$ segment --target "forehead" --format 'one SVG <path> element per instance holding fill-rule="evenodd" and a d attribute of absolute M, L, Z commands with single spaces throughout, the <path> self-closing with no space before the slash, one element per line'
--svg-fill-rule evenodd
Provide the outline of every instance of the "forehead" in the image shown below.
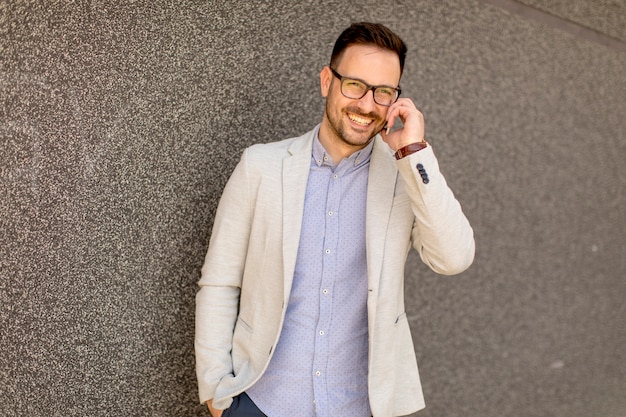
<path fill-rule="evenodd" d="M 345 49 L 337 66 L 336 70 L 344 76 L 363 80 L 373 85 L 390 85 L 394 86 L 399 84 L 401 74 L 399 58 L 395 52 L 377 47 L 373 45 L 357 45 L 350 46 Z"/>

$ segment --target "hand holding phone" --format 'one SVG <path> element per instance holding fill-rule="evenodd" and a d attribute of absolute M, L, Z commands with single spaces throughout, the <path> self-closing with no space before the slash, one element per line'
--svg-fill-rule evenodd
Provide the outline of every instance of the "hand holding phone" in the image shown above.
<path fill-rule="evenodd" d="M 389 107 L 386 118 L 387 122 L 381 133 L 383 140 L 395 151 L 411 143 L 422 142 L 425 140 L 424 119 L 423 115 L 417 108 L 411 99 L 407 98 L 401 98 L 395 103 Z M 402 126 L 394 131 L 390 130 L 398 120 L 401 122 Z"/>

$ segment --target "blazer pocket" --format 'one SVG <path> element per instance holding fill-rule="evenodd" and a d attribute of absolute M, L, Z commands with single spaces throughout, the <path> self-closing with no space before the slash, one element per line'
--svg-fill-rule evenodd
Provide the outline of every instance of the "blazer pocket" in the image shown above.
<path fill-rule="evenodd" d="M 394 325 L 396 325 L 396 326 L 400 323 L 407 320 L 407 316 L 405 311 L 398 316 L 396 318 Z"/>
<path fill-rule="evenodd" d="M 248 333 L 252 333 L 253 329 L 252 328 L 246 321 L 241 318 L 241 316 L 238 316 L 237 321 L 235 328 L 235 332 L 239 326 L 240 328 L 241 326 L 242 330 L 246 330 Z"/>
<path fill-rule="evenodd" d="M 403 194 L 399 195 L 395 195 L 392 203 L 393 207 L 397 207 L 410 204 L 410 197 L 406 194 Z"/>
<path fill-rule="evenodd" d="M 247 365 L 250 359 L 249 354 L 250 343 L 253 331 L 250 325 L 240 317 L 238 316 L 234 331 L 231 354 L 234 376 L 238 375 Z"/>

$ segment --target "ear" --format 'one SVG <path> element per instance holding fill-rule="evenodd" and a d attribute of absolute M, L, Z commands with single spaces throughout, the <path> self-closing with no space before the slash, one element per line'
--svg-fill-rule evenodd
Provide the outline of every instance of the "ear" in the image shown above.
<path fill-rule="evenodd" d="M 332 81 L 333 75 L 329 67 L 330 66 L 325 66 L 320 73 L 320 83 L 321 93 L 323 97 L 327 97 L 329 93 L 330 85 Z"/>

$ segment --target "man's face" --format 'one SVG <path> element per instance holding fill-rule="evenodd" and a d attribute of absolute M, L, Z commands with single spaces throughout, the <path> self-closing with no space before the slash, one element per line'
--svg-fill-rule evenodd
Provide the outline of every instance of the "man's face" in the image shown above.
<path fill-rule="evenodd" d="M 388 107 L 380 105 L 374 101 L 372 91 L 368 91 L 365 96 L 360 99 L 353 99 L 345 97 L 341 91 L 341 82 L 326 66 L 321 74 L 322 95 L 326 97 L 326 107 L 322 126 L 323 132 L 332 136 L 329 140 L 333 143 L 341 143 L 341 146 L 349 146 L 357 150 L 367 145 L 374 136 L 381 131 L 384 126 Z M 335 70 L 344 77 L 358 79 L 375 86 L 398 86 L 401 74 L 398 55 L 393 52 L 370 45 L 351 45 L 344 52 Z"/>

